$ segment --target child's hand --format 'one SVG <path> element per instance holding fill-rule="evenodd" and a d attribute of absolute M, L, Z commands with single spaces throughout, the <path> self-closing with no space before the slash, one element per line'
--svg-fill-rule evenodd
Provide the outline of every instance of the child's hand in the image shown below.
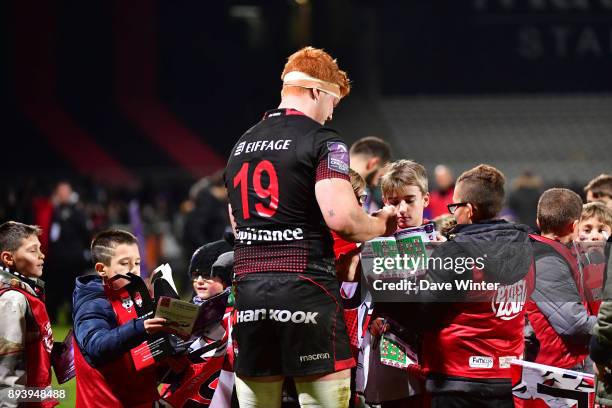
<path fill-rule="evenodd" d="M 144 325 L 145 331 L 149 334 L 154 334 L 165 329 L 167 323 L 166 319 L 162 318 L 152 318 L 144 320 Z"/>
<path fill-rule="evenodd" d="M 436 235 L 434 240 L 432 241 L 435 242 L 446 242 L 447 240 L 448 239 L 444 236 L 438 231 L 436 231 Z"/>

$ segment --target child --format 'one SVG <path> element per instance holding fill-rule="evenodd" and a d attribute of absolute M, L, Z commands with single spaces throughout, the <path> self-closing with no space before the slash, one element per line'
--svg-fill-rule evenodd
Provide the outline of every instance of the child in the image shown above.
<path fill-rule="evenodd" d="M 40 279 L 43 271 L 44 255 L 41 251 L 41 245 L 38 237 L 42 230 L 36 226 L 28 225 L 12 221 L 8 221 L 0 225 L 0 263 L 2 267 L 0 271 L 0 313 L 2 320 L 0 327 L 0 399 L 2 407 L 17 407 L 17 400 L 8 396 L 9 389 L 22 390 L 26 387 L 36 387 L 45 388 L 51 386 L 51 364 L 50 355 L 53 344 L 51 326 L 45 306 L 44 283 Z M 47 400 L 28 406 L 49 407 L 57 405 L 55 400 Z"/>
<path fill-rule="evenodd" d="M 509 223 L 499 219 L 505 196 L 505 176 L 497 169 L 484 163 L 461 174 L 455 184 L 452 203 L 447 206 L 458 223 L 451 231 L 448 242 L 437 247 L 432 254 L 432 258 L 463 260 L 470 258 L 475 262 L 471 268 L 462 268 L 430 265 L 423 280 L 436 285 L 449 284 L 455 288 L 460 281 L 481 281 L 498 283 L 496 289 L 477 291 L 418 291 L 418 313 L 399 316 L 406 326 L 423 333 L 422 337 L 419 363 L 427 374 L 425 388 L 431 399 L 431 407 L 467 406 L 472 407 L 513 407 L 510 359 L 519 357 L 523 351 L 524 309 L 521 294 L 528 296 L 534 273 L 532 251 L 527 226 Z M 483 258 L 487 252 L 496 255 L 493 260 Z M 484 356 L 485 364 L 478 363 L 476 356 Z M 457 301 L 450 305 L 449 300 Z"/>
<path fill-rule="evenodd" d="M 612 175 L 608 174 L 601 174 L 590 181 L 584 188 L 586 195 L 586 200 L 588 203 L 593 202 L 603 202 L 608 208 L 612 208 Z"/>
<path fill-rule="evenodd" d="M 588 302 L 589 312 L 592 315 L 597 315 L 599 308 L 604 279 L 605 255 L 604 257 L 605 243 L 610 236 L 612 229 L 612 209 L 601 202 L 591 202 L 583 206 L 581 217 L 578 226 L 578 240 L 577 244 L 578 250 L 579 260 L 582 266 L 585 296 Z"/>
<path fill-rule="evenodd" d="M 336 261 L 337 278 L 347 283 L 349 287 L 354 287 L 349 291 L 354 294 L 355 281 L 359 281 L 359 273 L 360 269 L 359 264 L 360 257 L 359 256 L 360 249 L 356 243 L 344 240 L 339 235 L 332 231 L 332 235 L 334 242 L 334 250 Z M 357 201 L 363 207 L 367 199 L 366 188 L 366 181 L 354 170 L 349 167 L 349 173 L 351 185 Z M 353 338 L 351 342 L 353 345 Z"/>
<path fill-rule="evenodd" d="M 534 362 L 568 369 L 585 370 L 590 371 L 585 362 L 588 352 L 589 333 L 596 321 L 596 316 L 590 315 L 585 301 L 581 275 L 576 257 L 569 247 L 576 238 L 582 211 L 582 199 L 571 190 L 560 188 L 553 188 L 544 192 L 539 200 L 537 210 L 537 223 L 542 235 L 531 235 L 538 242 L 533 246 L 537 272 L 535 287 L 531 301 L 527 305 L 528 318 L 540 343 L 540 349 Z"/>
<path fill-rule="evenodd" d="M 396 210 L 398 230 L 413 227 L 418 227 L 430 221 L 424 219 L 424 210 L 429 204 L 428 180 L 425 168 L 422 165 L 411 160 L 399 160 L 392 163 L 386 168 L 387 172 L 381 179 L 381 188 L 383 195 L 383 200 L 384 204 L 394 206 Z M 379 335 L 386 330 L 382 327 L 383 319 L 378 317 L 372 323 L 371 331 L 373 335 Z M 385 304 L 384 309 L 388 306 L 395 307 L 393 304 Z"/>
<path fill-rule="evenodd" d="M 425 209 L 429 204 L 428 180 L 425 168 L 420 164 L 410 160 L 398 160 L 387 166 L 386 173 L 381 180 L 381 187 L 384 204 L 394 206 L 396 210 L 398 230 L 407 228 L 420 226 L 428 222 L 423 215 Z M 373 402 L 383 402 L 384 407 L 388 401 L 405 406 L 420 406 L 423 384 L 421 384 L 420 369 L 418 365 L 411 365 L 408 371 L 404 372 L 392 367 L 383 366 L 379 361 L 370 360 L 369 373 L 369 385 L 366 389 L 366 400 Z M 384 318 L 378 317 L 372 321 L 370 332 L 375 344 L 382 334 L 388 330 L 396 332 L 404 330 L 399 324 L 394 324 L 391 328 Z M 388 316 L 390 311 L 407 305 L 401 305 L 397 303 L 377 302 L 374 307 L 374 315 L 383 316 Z M 379 392 L 368 392 L 375 385 Z M 373 393 L 378 401 L 371 401 Z M 378 358 L 377 352 L 373 352 L 374 359 Z"/>
<path fill-rule="evenodd" d="M 191 364 L 163 394 L 165 401 L 177 407 L 200 404 L 213 404 L 213 397 L 216 404 L 225 401 L 226 405 L 221 406 L 230 406 L 233 385 L 232 358 L 230 343 L 231 332 L 230 317 L 233 311 L 233 307 L 228 301 L 223 318 L 219 323 L 208 326 L 205 330 L 194 334 L 195 339 L 189 350 Z M 219 254 L 228 245 L 223 241 L 217 241 L 203 246 L 195 251 L 189 266 L 189 273 L 193 283 L 194 297 L 192 302 L 206 308 L 206 302 L 213 297 L 223 292 L 232 285 L 234 256 L 232 251 Z"/>
<path fill-rule="evenodd" d="M 193 283 L 193 288 L 195 295 L 193 298 L 193 303 L 200 305 L 206 300 L 220 293 L 232 284 L 233 274 L 233 256 L 232 247 L 224 240 L 220 240 L 202 246 L 195 251 L 190 262 L 189 269 L 189 275 L 190 279 Z M 224 261 L 227 265 L 223 267 Z"/>
<path fill-rule="evenodd" d="M 420 164 L 410 160 L 399 160 L 390 164 L 387 169 L 387 173 L 381 178 L 381 188 L 383 195 L 383 201 L 385 205 L 391 205 L 395 207 L 398 220 L 398 229 L 420 226 L 425 223 L 423 217 L 424 210 L 429 204 L 428 180 L 425 168 Z"/>
<path fill-rule="evenodd" d="M 115 278 L 130 272 L 136 275 L 140 275 L 140 254 L 136 237 L 127 231 L 119 230 L 110 230 L 99 233 L 93 240 L 91 246 L 92 257 L 97 275 L 79 277 L 76 281 L 76 286 L 73 296 L 73 312 L 75 343 L 75 363 L 77 383 L 76 407 L 150 407 L 159 397 L 157 389 L 155 364 L 137 372 L 130 350 L 147 340 L 149 336 L 165 329 L 166 320 L 162 318 L 138 319 L 133 302 L 120 290 L 128 281 Z"/>
<path fill-rule="evenodd" d="M 596 242 L 605 242 L 610 236 L 612 232 L 612 209 L 608 207 L 602 202 L 592 202 L 584 205 L 582 211 L 578 228 L 578 237 L 579 241 Z"/>

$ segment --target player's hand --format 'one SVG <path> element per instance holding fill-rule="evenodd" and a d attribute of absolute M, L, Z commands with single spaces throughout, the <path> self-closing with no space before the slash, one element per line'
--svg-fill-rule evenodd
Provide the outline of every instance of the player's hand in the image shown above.
<path fill-rule="evenodd" d="M 144 325 L 145 331 L 149 334 L 154 334 L 167 328 L 167 320 L 163 318 L 157 318 L 152 318 L 144 320 Z"/>
<path fill-rule="evenodd" d="M 389 324 L 385 323 L 385 319 L 381 318 L 377 318 L 372 321 L 372 322 L 370 326 L 370 334 L 375 337 L 379 337 L 389 329 Z"/>
<path fill-rule="evenodd" d="M 389 236 L 395 232 L 397 228 L 397 219 L 396 210 L 394 206 L 386 205 L 381 209 L 373 213 L 372 216 L 378 218 L 385 223 L 385 230 L 382 236 Z"/>

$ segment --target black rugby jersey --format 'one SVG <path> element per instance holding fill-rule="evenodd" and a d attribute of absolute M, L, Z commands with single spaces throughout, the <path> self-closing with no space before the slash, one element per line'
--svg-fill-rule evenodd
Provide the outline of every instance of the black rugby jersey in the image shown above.
<path fill-rule="evenodd" d="M 335 273 L 332 235 L 325 223 L 315 196 L 315 182 L 324 178 L 340 178 L 348 180 L 349 156 L 347 147 L 336 132 L 323 126 L 298 111 L 290 109 L 279 109 L 266 112 L 264 119 L 244 134 L 232 150 L 224 174 L 229 200 L 237 226 L 235 246 L 235 274 L 263 272 L 294 272 L 317 271 Z"/>

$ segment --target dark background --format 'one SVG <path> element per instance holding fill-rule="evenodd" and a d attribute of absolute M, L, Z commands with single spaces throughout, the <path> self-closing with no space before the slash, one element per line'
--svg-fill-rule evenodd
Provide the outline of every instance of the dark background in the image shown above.
<path fill-rule="evenodd" d="M 543 117 L 553 132 L 568 115 L 578 115 L 569 140 L 602 143 L 595 151 L 610 153 L 609 95 L 612 87 L 612 1 L 601 0 L 348 1 L 94 1 L 43 1 L 26 0 L 2 3 L 4 63 L 0 72 L 4 97 L 4 163 L 7 168 L 2 177 L 9 181 L 34 175 L 38 177 L 90 176 L 106 183 L 189 183 L 221 166 L 237 137 L 279 101 L 280 73 L 287 55 L 306 44 L 324 48 L 334 55 L 353 80 L 353 92 L 339 108 L 331 125 L 340 129 L 348 141 L 373 133 L 389 140 L 401 153 L 431 165 L 454 158 L 434 147 L 426 152 L 410 146 L 428 134 L 428 124 L 413 124 L 425 134 L 411 135 L 411 123 L 397 125 L 419 104 L 418 118 L 436 111 L 435 123 L 443 122 L 457 106 L 475 127 L 456 131 L 451 118 L 444 145 L 461 139 L 465 132 L 472 138 L 492 116 L 486 110 L 493 100 L 502 105 L 503 120 L 488 130 L 487 143 L 493 146 L 487 157 L 474 157 L 475 161 L 497 161 L 496 152 L 504 150 L 497 135 L 513 125 L 520 134 L 531 120 Z M 600 122 L 600 131 L 583 137 L 580 128 L 588 118 Z M 525 149 L 547 157 L 546 147 L 525 145 Z M 584 95 L 596 108 L 584 111 Z M 436 107 L 439 101 L 451 103 L 451 107 Z M 527 136 L 528 141 L 541 136 L 539 132 Z M 562 178 L 563 173 L 555 169 L 555 177 Z M 456 164 L 470 162 L 467 157 Z"/>
<path fill-rule="evenodd" d="M 352 80 L 352 93 L 339 105 L 329 126 L 339 130 L 348 143 L 372 134 L 390 142 L 395 158 L 413 159 L 424 164 L 430 173 L 430 191 L 436 188 L 431 171 L 437 164 L 446 164 L 456 175 L 480 163 L 490 163 L 506 173 L 508 197 L 524 204 L 524 220 L 516 209 L 502 212 L 508 218 L 525 222 L 534 217 L 538 195 L 547 187 L 568 186 L 580 193 L 589 179 L 612 170 L 612 0 L 455 0 L 365 1 L 288 0 L 252 1 L 88 0 L 84 1 L 14 0 L 0 3 L 0 106 L 2 113 L 0 223 L 10 219 L 43 226 L 43 248 L 48 258 L 44 278 L 65 283 L 82 273 L 84 266 L 68 270 L 61 264 L 55 277 L 51 261 L 59 262 L 50 242 L 61 249 L 69 247 L 49 234 L 62 212 L 52 191 L 59 180 L 69 180 L 75 192 L 67 204 L 83 223 L 72 217 L 65 225 L 87 226 L 80 243 L 85 249 L 94 233 L 112 227 L 126 228 L 138 234 L 146 272 L 163 262 L 170 262 L 182 291 L 190 292 L 187 267 L 193 248 L 220 237 L 227 224 L 224 197 L 213 197 L 216 172 L 223 169 L 230 150 L 240 135 L 280 102 L 281 72 L 288 55 L 307 45 L 323 48 L 333 55 Z M 72 287 L 66 284 L 64 293 L 55 293 L 53 302 L 68 304 Z M 80 246 L 70 258 L 82 258 Z M 532 177 L 517 178 L 528 170 Z"/>

